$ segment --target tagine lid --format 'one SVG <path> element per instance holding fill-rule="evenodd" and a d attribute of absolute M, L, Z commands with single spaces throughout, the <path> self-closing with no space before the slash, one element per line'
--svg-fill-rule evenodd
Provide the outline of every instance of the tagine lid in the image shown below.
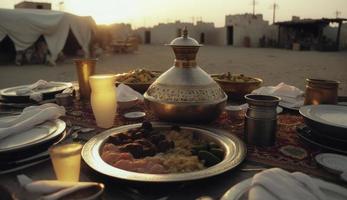
<path fill-rule="evenodd" d="M 170 42 L 169 46 L 179 46 L 196 47 L 200 47 L 203 45 L 201 45 L 194 39 L 188 36 L 188 32 L 187 27 L 184 27 L 183 32 L 181 37 L 176 38 Z"/>

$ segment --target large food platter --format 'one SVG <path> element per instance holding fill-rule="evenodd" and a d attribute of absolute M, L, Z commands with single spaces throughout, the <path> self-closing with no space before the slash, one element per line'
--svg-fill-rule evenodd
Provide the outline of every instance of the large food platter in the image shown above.
<path fill-rule="evenodd" d="M 184 173 L 158 174 L 150 174 L 133 172 L 116 168 L 106 163 L 100 156 L 100 150 L 110 135 L 121 133 L 130 129 L 140 127 L 142 124 L 133 124 L 107 130 L 97 135 L 88 141 L 84 146 L 82 150 L 82 157 L 86 164 L 94 170 L 102 174 L 112 177 L 131 181 L 148 182 L 170 182 L 189 181 L 211 177 L 225 172 L 234 168 L 242 162 L 246 156 L 246 148 L 244 143 L 237 137 L 231 134 L 221 130 L 212 129 L 204 127 L 198 127 L 186 125 L 179 126 L 184 130 L 189 130 L 213 141 L 221 146 L 224 150 L 225 154 L 224 158 L 220 163 L 205 169 L 197 171 Z M 153 123 L 153 128 L 168 129 L 173 125 L 166 123 Z"/>

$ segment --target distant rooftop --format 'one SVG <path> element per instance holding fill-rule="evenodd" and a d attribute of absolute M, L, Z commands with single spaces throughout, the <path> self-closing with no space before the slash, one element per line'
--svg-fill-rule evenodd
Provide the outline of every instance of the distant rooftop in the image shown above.
<path fill-rule="evenodd" d="M 294 19 L 290 21 L 276 22 L 275 24 L 279 25 L 288 26 L 304 25 L 313 24 L 323 24 L 328 25 L 330 23 L 342 23 L 343 21 L 347 21 L 347 19 L 345 18 L 323 18 L 321 19 Z"/>
<path fill-rule="evenodd" d="M 22 2 L 15 4 L 14 7 L 16 9 L 21 8 L 36 9 L 40 9 L 51 10 L 51 3 L 41 2 L 22 1 Z"/>

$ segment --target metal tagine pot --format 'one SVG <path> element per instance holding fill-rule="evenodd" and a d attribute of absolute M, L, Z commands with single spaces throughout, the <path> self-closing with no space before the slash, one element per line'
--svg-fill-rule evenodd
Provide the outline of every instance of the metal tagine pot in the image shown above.
<path fill-rule="evenodd" d="M 148 89 L 144 95 L 146 106 L 155 113 L 156 116 L 162 120 L 168 121 L 183 122 L 189 123 L 194 122 L 206 122 L 211 121 L 217 118 L 225 107 L 227 96 L 218 84 L 203 70 L 198 66 L 195 59 L 199 48 L 201 46 L 195 39 L 188 37 L 188 32 L 186 28 L 183 31 L 183 36 L 175 39 L 169 44 L 173 49 L 175 56 L 174 66 L 161 75 Z"/>

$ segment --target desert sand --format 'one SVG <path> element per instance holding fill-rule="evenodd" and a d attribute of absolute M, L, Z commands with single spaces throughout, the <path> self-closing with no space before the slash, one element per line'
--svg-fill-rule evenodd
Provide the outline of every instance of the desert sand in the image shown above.
<path fill-rule="evenodd" d="M 292 85 L 304 90 L 305 86 L 305 79 L 309 77 L 314 78 L 337 80 L 341 81 L 339 92 L 339 96 L 347 96 L 347 51 L 333 52 L 299 51 L 295 51 L 282 49 L 264 48 L 238 48 L 222 46 L 203 46 L 198 54 L 197 60 L 200 67 L 209 73 L 220 73 L 224 72 L 241 73 L 250 76 L 258 77 L 264 80 L 263 86 L 274 85 L 283 82 Z M 170 47 L 155 45 L 142 45 L 136 53 L 132 54 L 120 54 L 104 53 L 99 59 L 97 66 L 97 73 L 121 73 L 136 68 L 143 68 L 164 71 L 171 67 L 173 63 L 174 55 Z M 22 66 L 8 65 L 0 65 L 0 88 L 4 88 L 24 84 L 29 84 L 41 79 L 52 81 L 73 81 L 77 79 L 74 64 L 71 59 L 66 59 L 65 61 L 54 66 L 40 65 L 26 65 Z"/>

